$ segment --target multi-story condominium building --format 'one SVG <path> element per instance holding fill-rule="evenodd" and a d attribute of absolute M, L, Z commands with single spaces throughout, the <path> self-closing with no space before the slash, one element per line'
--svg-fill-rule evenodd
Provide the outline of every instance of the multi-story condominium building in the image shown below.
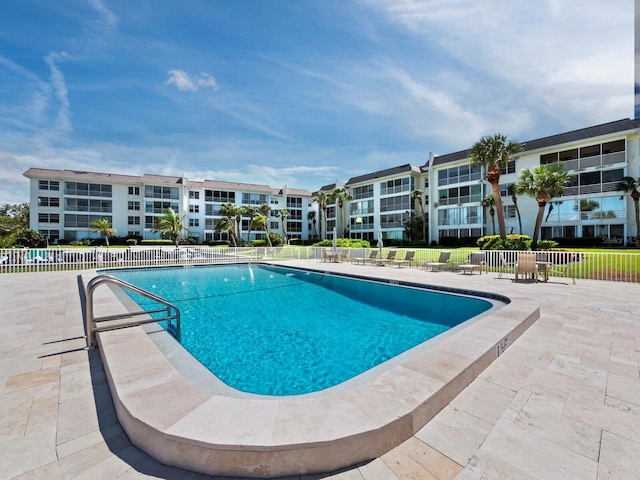
<path fill-rule="evenodd" d="M 570 181 L 562 194 L 552 199 L 546 210 L 541 233 L 541 238 L 601 237 L 607 241 L 625 242 L 636 235 L 635 212 L 631 197 L 616 190 L 623 176 L 639 177 L 640 173 L 640 120 L 625 119 L 604 124 L 524 142 L 524 151 L 504 168 L 500 180 L 500 192 L 504 204 L 507 232 L 532 235 L 538 207 L 534 198 L 518 197 L 515 204 L 508 188 L 516 182 L 522 170 L 552 163 L 561 163 L 570 176 Z M 482 200 L 492 192 L 483 167 L 471 165 L 468 150 L 431 157 L 423 166 L 404 165 L 352 178 L 345 182 L 324 186 L 320 190 L 328 191 L 336 186 L 346 186 L 353 199 L 344 205 L 346 225 L 341 225 L 341 211 L 332 204 L 327 210 L 328 234 L 336 225 L 339 237 L 345 232 L 354 238 L 377 239 L 379 230 L 384 239 L 408 241 L 405 225 L 412 216 L 424 216 L 427 222 L 425 236 L 427 242 L 447 243 L 459 239 L 471 239 L 494 233 L 493 223 L 488 211 L 482 207 Z"/>
<path fill-rule="evenodd" d="M 191 181 L 186 178 L 152 175 L 133 176 L 77 171 L 31 168 L 23 174 L 30 179 L 31 228 L 45 235 L 52 244 L 59 239 L 70 241 L 96 237 L 90 226 L 92 221 L 105 218 L 109 220 L 120 236 L 140 237 L 144 239 L 159 238 L 159 234 L 152 232 L 156 219 L 166 208 L 171 208 L 181 216 L 186 216 L 186 222 L 193 237 L 200 242 L 228 239 L 225 233 L 215 233 L 215 224 L 221 217 L 220 208 L 223 203 L 230 203 L 239 206 L 258 206 L 265 204 L 270 205 L 269 227 L 271 231 L 282 232 L 282 220 L 277 213 L 284 207 L 289 211 L 286 228 L 289 239 L 297 238 L 304 239 L 308 237 L 307 218 L 311 193 L 305 190 L 284 188 L 274 189 L 266 185 L 260 185 L 207 180 L 203 181 Z M 242 217 L 241 238 L 246 239 L 249 232 L 249 219 Z M 265 232 L 252 228 L 251 239 L 264 238 Z"/>
<path fill-rule="evenodd" d="M 95 218 L 108 218 L 121 236 L 126 234 L 149 238 L 158 238 L 152 231 L 156 217 L 169 207 L 188 217 L 188 225 L 196 239 L 203 241 L 227 237 L 214 232 L 222 204 L 228 202 L 239 206 L 268 204 L 271 208 L 270 230 L 283 231 L 278 211 L 284 207 L 289 211 L 286 230 L 290 238 L 332 237 L 335 228 L 336 235 L 375 241 L 381 235 L 385 240 L 410 241 L 405 226 L 410 219 L 416 216 L 425 218 L 424 236 L 427 242 L 445 243 L 460 239 L 473 239 L 494 232 L 493 221 L 481 202 L 491 192 L 484 167 L 471 166 L 468 150 L 442 155 L 430 155 L 427 162 L 420 166 L 408 164 L 362 175 L 321 187 L 322 192 L 345 187 L 352 198 L 340 207 L 336 204 L 327 205 L 326 231 L 319 207 L 309 191 L 220 181 L 191 181 L 185 178 L 152 175 L 132 176 L 31 168 L 24 175 L 31 179 L 31 227 L 46 235 L 52 241 L 61 238 L 72 240 L 95 236 L 89 225 Z M 508 189 L 519 177 L 521 170 L 554 163 L 561 163 L 570 175 L 570 181 L 563 193 L 552 199 L 546 209 L 541 234 L 541 238 L 601 237 L 607 241 L 628 242 L 636 233 L 634 204 L 631 197 L 617 190 L 623 176 L 640 177 L 640 119 L 624 119 L 604 124 L 524 142 L 524 151 L 503 169 L 500 184 L 508 233 L 532 234 L 538 207 L 534 198 L 518 197 L 515 204 Z M 242 233 L 245 240 L 249 229 L 248 218 L 242 220 Z M 307 217 L 311 209 L 315 210 L 317 224 L 312 224 Z M 263 232 L 253 230 L 250 238 L 263 238 Z"/>

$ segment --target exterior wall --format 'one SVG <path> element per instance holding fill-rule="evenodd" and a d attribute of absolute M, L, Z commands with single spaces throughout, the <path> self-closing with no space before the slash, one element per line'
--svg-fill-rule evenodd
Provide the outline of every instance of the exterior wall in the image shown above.
<path fill-rule="evenodd" d="M 159 234 L 152 231 L 153 219 L 159 216 L 167 206 L 177 207 L 178 214 L 185 217 L 192 235 L 201 242 L 221 236 L 213 233 L 214 224 L 221 218 L 218 212 L 220 205 L 227 202 L 206 202 L 205 190 L 221 190 L 235 193 L 234 204 L 240 207 L 246 205 L 243 201 L 243 194 L 263 194 L 272 211 L 268 221 L 281 223 L 275 214 L 280 208 L 285 208 L 287 203 L 282 194 L 274 195 L 273 190 L 268 187 L 256 190 L 254 185 L 244 189 L 242 184 L 219 182 L 209 186 L 206 182 L 196 182 L 192 185 L 185 179 L 168 177 L 156 181 L 144 182 L 144 177 L 138 177 L 131 180 L 106 182 L 107 176 L 85 172 L 76 173 L 67 171 L 40 170 L 33 173 L 27 172 L 30 176 L 30 228 L 45 233 L 52 244 L 58 239 L 75 240 L 100 237 L 88 227 L 65 227 L 65 215 L 87 215 L 91 217 L 109 218 L 118 236 L 138 235 L 144 239 L 160 238 Z M 290 219 L 291 237 L 306 240 L 309 234 L 306 218 L 309 210 L 310 193 L 296 189 L 288 195 L 289 203 L 294 205 L 294 218 Z M 65 182 L 111 185 L 111 197 L 80 196 L 65 194 Z M 111 211 L 100 211 L 89 209 L 82 212 L 66 208 L 69 199 L 96 200 L 111 201 Z M 40 190 L 40 180 L 47 182 L 58 182 L 58 190 Z M 251 239 L 264 238 L 264 231 L 252 229 Z M 44 218 L 51 219 L 53 214 L 59 221 L 55 223 L 39 221 Z M 161 187 L 161 192 L 146 191 L 146 187 Z M 162 198 L 169 188 L 175 198 Z M 56 199 L 57 206 L 48 206 L 48 198 Z M 247 238 L 248 228 L 244 228 L 241 233 L 243 240 Z M 211 227 L 207 230 L 207 218 Z M 207 204 L 211 214 L 207 215 Z M 39 199 L 45 200 L 41 206 Z"/>

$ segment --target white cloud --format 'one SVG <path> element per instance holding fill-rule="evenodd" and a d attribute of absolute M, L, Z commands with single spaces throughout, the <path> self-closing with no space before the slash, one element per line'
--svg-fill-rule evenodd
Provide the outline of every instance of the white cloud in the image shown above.
<path fill-rule="evenodd" d="M 465 92 L 465 110 L 485 119 L 500 109 L 504 113 L 507 109 L 527 111 L 538 118 L 557 118 L 559 122 L 571 127 L 607 121 L 625 116 L 614 112 L 621 103 L 621 97 L 627 97 L 627 116 L 632 116 L 633 103 L 630 87 L 633 81 L 633 4 L 625 0 L 613 0 L 604 8 L 600 0 L 575 1 L 549 0 L 545 2 L 513 2 L 509 0 L 398 0 L 392 3 L 381 0 L 361 0 L 403 33 L 424 42 L 425 48 L 442 50 L 441 55 L 449 61 L 430 65 L 430 77 L 443 76 L 447 70 L 460 72 L 459 65 L 465 65 L 474 84 L 474 91 Z M 450 98 L 462 97 L 462 93 L 442 82 L 438 84 L 441 93 Z M 488 99 L 493 99 L 495 107 L 487 109 Z M 601 108 L 595 107 L 591 99 L 598 101 Z M 407 66 L 414 73 L 419 66 Z"/>
<path fill-rule="evenodd" d="M 199 79 L 198 80 L 198 85 L 205 88 L 210 88 L 215 91 L 219 90 L 218 89 L 218 86 L 216 81 L 214 77 L 211 75 L 207 73 L 201 73 L 201 75 Z"/>
<path fill-rule="evenodd" d="M 73 129 L 70 116 L 70 105 L 68 96 L 68 92 L 63 74 L 58 67 L 56 62 L 64 60 L 68 57 L 64 52 L 61 53 L 51 53 L 44 58 L 50 70 L 51 80 L 55 95 L 58 101 L 58 109 L 55 123 L 53 131 L 49 132 L 56 136 L 63 135 L 71 132 Z"/>
<path fill-rule="evenodd" d="M 214 91 L 218 91 L 218 86 L 214 77 L 207 73 L 201 73 L 199 77 L 192 78 L 188 73 L 180 69 L 172 69 L 168 71 L 169 77 L 165 83 L 168 85 L 175 85 L 178 90 L 185 91 L 198 91 L 200 87 L 205 88 L 209 88 Z"/>

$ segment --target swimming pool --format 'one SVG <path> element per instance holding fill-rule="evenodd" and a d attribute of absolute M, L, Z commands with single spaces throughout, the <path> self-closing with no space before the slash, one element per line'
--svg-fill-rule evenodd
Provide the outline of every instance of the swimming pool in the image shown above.
<path fill-rule="evenodd" d="M 370 369 L 491 308 L 491 302 L 483 299 L 444 293 L 421 288 L 412 288 L 266 265 L 225 265 L 204 267 L 145 269 L 110 271 L 112 275 L 159 295 L 177 305 L 182 315 L 181 342 L 186 349 L 222 381 L 240 391 L 266 395 L 297 395 L 321 390 L 337 385 Z M 144 307 L 144 300 L 134 297 Z"/>

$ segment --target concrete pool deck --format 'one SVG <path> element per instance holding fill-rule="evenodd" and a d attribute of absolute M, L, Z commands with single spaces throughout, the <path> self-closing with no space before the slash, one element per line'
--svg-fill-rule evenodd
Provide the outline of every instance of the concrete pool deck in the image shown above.
<path fill-rule="evenodd" d="M 290 261 L 287 265 L 340 271 L 491 292 L 539 301 L 541 318 L 426 425 L 405 442 L 371 462 L 333 474 L 319 474 L 300 478 L 374 479 L 433 478 L 443 479 L 550 478 L 639 478 L 640 472 L 640 384 L 638 366 L 640 351 L 635 342 L 640 309 L 640 285 L 580 280 L 575 287 L 560 278 L 538 284 L 514 283 L 495 274 L 462 276 L 449 272 L 426 272 L 416 269 L 326 264 L 310 261 Z M 161 465 L 133 446 L 118 424 L 98 351 L 83 351 L 84 337 L 76 271 L 56 273 L 7 274 L 0 276 L 0 321 L 4 333 L 0 342 L 0 471 L 6 479 L 24 474 L 24 478 L 203 478 L 208 477 Z"/>

